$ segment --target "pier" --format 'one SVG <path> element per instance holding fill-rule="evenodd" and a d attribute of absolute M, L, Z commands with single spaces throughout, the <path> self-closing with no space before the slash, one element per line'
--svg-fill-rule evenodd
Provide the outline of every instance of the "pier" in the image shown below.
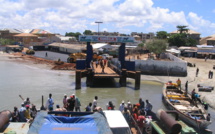
<path fill-rule="evenodd" d="M 136 71 L 134 70 L 135 66 L 135 64 L 129 64 L 129 62 L 125 62 L 125 42 L 132 42 L 135 40 L 131 37 L 119 37 L 99 36 L 80 36 L 79 39 L 81 41 L 86 41 L 87 43 L 87 55 L 86 60 L 81 60 L 76 62 L 76 82 L 75 80 L 76 85 L 75 88 L 77 89 L 81 89 L 81 79 L 85 77 L 86 77 L 86 85 L 90 87 L 95 85 L 97 83 L 93 83 L 94 80 L 97 79 L 114 78 L 119 78 L 119 81 L 120 87 L 126 87 L 127 78 L 131 78 L 135 80 L 134 90 L 135 89 L 140 89 L 141 72 L 140 71 Z M 99 42 L 100 40 L 103 42 L 120 42 L 121 46 L 119 48 L 119 55 L 118 59 L 120 62 L 120 68 L 112 64 L 110 60 L 108 60 L 106 65 L 105 66 L 104 71 L 102 71 L 102 68 L 99 64 L 96 68 L 96 65 L 92 58 L 93 54 L 92 44 L 91 46 L 89 42 Z"/>

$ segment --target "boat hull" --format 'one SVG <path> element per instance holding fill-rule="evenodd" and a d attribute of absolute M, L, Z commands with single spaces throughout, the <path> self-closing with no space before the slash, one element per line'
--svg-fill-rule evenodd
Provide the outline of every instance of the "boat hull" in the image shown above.
<path fill-rule="evenodd" d="M 180 119 L 182 120 L 193 127 L 197 128 L 198 129 L 203 129 L 207 128 L 207 126 L 211 124 L 211 122 L 204 119 L 197 119 L 190 116 L 188 112 L 186 113 L 187 112 L 182 112 L 183 110 L 177 108 L 177 106 L 181 106 L 180 105 L 176 105 L 169 100 L 173 99 L 174 98 L 169 98 L 169 96 L 167 94 L 166 85 L 163 90 L 162 97 L 164 105 L 168 108 L 167 109 L 171 110 L 175 110 L 178 114 Z M 174 100 L 182 100 L 187 99 L 185 100 L 190 101 L 192 100 L 190 95 L 186 96 L 186 97 L 183 94 L 178 96 L 182 96 L 181 98 L 179 97 L 175 97 Z M 203 116 L 201 117 L 206 118 L 207 113 L 205 113 L 201 115 Z M 201 110 L 205 112 L 205 110 L 203 109 Z M 199 107 L 202 108 L 204 107 Z"/>

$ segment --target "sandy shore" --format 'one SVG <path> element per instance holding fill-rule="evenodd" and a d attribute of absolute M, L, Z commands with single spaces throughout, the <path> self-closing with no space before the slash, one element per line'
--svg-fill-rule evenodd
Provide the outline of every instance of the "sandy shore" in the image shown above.
<path fill-rule="evenodd" d="M 62 65 L 57 65 L 56 66 L 55 61 L 48 60 L 41 58 L 36 57 L 28 55 L 24 55 L 21 53 L 11 53 L 11 54 L 0 52 L 1 60 L 5 60 L 15 62 L 20 64 L 24 64 L 48 70 L 53 70 L 63 73 L 68 73 L 74 75 L 75 75 L 74 69 L 75 71 L 74 64 L 72 63 L 65 63 Z"/>
<path fill-rule="evenodd" d="M 212 79 L 210 79 L 208 78 L 208 74 L 210 70 L 213 71 L 213 65 L 215 65 L 215 60 L 210 60 L 210 59 L 205 62 L 205 60 L 203 59 L 189 58 L 185 58 L 185 60 L 191 63 L 195 63 L 196 65 L 196 67 L 187 67 L 187 71 L 188 73 L 187 77 L 179 77 L 158 76 L 142 75 L 141 78 L 143 80 L 157 81 L 160 82 L 165 83 L 168 81 L 176 82 L 178 78 L 180 78 L 180 79 L 182 83 L 182 88 L 186 87 L 185 86 L 186 81 L 188 81 L 188 91 L 190 92 L 194 89 L 196 89 L 196 92 L 200 94 L 203 101 L 208 103 L 214 110 L 215 108 L 215 97 L 214 90 L 211 92 L 206 92 L 198 91 L 197 84 L 202 84 L 206 86 L 215 86 L 215 84 L 214 80 L 215 78 Z M 199 73 L 198 77 L 195 76 L 197 67 L 199 68 Z M 214 72 L 215 74 L 215 71 Z"/>
<path fill-rule="evenodd" d="M 215 86 L 214 78 L 212 79 L 208 79 L 208 74 L 209 70 L 213 71 L 213 65 L 215 65 L 215 60 L 210 60 L 210 59 L 205 62 L 205 60 L 203 59 L 189 58 L 185 58 L 185 60 L 191 63 L 195 63 L 196 67 L 187 67 L 188 73 L 187 77 L 183 77 L 159 76 L 145 75 L 141 75 L 141 80 L 158 81 L 156 82 L 167 83 L 165 82 L 172 80 L 170 81 L 176 82 L 176 81 L 179 77 L 182 83 L 182 88 L 184 88 L 185 82 L 188 81 L 188 91 L 190 92 L 194 89 L 201 95 L 201 99 L 209 104 L 210 106 L 211 107 L 215 109 L 215 99 L 212 98 L 215 98 L 214 90 L 211 92 L 198 92 L 197 88 L 197 84 L 202 84 L 206 86 Z M 32 56 L 24 55 L 23 57 L 21 53 L 9 54 L 0 52 L 0 56 L 6 57 L 2 59 L 7 60 L 8 60 L 20 63 L 31 65 L 36 67 L 45 69 L 49 70 L 54 68 L 56 65 L 51 61 L 46 60 L 39 58 L 32 58 Z M 70 75 L 75 75 L 75 73 L 74 69 L 71 69 L 67 70 L 55 70 L 57 71 L 72 74 Z M 199 73 L 198 77 L 195 76 L 197 67 L 199 68 Z"/>

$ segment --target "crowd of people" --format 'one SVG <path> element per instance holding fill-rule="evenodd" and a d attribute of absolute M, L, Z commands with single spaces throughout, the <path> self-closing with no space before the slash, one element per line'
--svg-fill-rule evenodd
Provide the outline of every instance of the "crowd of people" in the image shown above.
<path fill-rule="evenodd" d="M 151 113 L 152 108 L 152 104 L 147 100 L 145 102 L 140 98 L 138 103 L 132 105 L 130 101 L 127 101 L 127 103 L 125 103 L 124 99 L 117 109 L 111 100 L 106 105 L 106 110 L 120 110 L 128 123 L 130 125 L 134 124 L 132 117 L 138 124 L 139 128 L 143 129 L 144 127 L 144 122 L 146 118 L 145 117 Z M 45 109 L 48 111 L 59 111 L 64 112 L 68 111 L 75 112 L 81 112 L 81 103 L 79 98 L 74 94 L 73 94 L 69 97 L 65 94 L 62 101 L 62 108 L 58 103 L 54 109 L 54 105 L 55 107 L 54 99 L 52 98 L 52 94 L 49 94 L 49 96 L 46 102 Z M 11 121 L 14 122 L 28 122 L 32 121 L 35 117 L 37 113 L 37 110 L 35 105 L 31 103 L 29 98 L 28 98 L 24 100 L 25 101 L 21 104 L 21 108 L 19 109 L 16 107 L 14 107 L 13 116 Z M 89 103 L 85 108 L 84 106 L 84 112 L 92 112 L 104 110 L 98 105 L 98 96 L 95 96 L 93 101 Z"/>

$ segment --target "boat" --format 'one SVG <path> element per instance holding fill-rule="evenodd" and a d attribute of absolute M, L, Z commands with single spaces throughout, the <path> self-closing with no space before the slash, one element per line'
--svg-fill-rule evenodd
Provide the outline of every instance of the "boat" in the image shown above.
<path fill-rule="evenodd" d="M 163 102 L 169 110 L 175 110 L 178 114 L 180 119 L 184 121 L 186 123 L 198 129 L 206 129 L 207 127 L 207 126 L 211 124 L 211 121 L 207 121 L 207 119 L 206 118 L 208 113 L 207 112 L 204 108 L 204 107 L 201 103 L 193 102 L 191 98 L 191 95 L 185 92 L 184 90 L 180 89 L 176 83 L 172 83 L 170 80 L 168 83 L 165 83 L 164 88 L 162 92 L 162 96 Z"/>

